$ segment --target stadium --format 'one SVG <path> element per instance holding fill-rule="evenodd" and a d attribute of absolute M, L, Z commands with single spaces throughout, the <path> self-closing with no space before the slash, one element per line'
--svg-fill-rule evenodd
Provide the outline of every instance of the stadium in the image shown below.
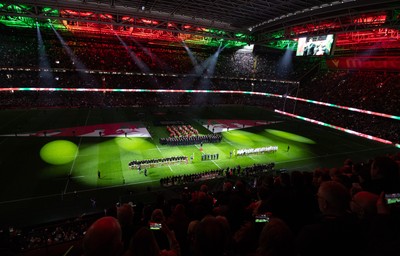
<path fill-rule="evenodd" d="M 284 220 L 295 238 L 302 238 L 301 228 L 313 221 L 310 217 L 319 214 L 316 196 L 322 180 L 337 181 L 352 192 L 361 190 L 375 195 L 400 193 L 399 171 L 400 159 L 400 3 L 396 1 L 346 0 L 342 1 L 298 0 L 276 1 L 214 0 L 176 0 L 107 0 L 29 1 L 0 1 L 0 150 L 1 189 L 0 200 L 0 255 L 92 255 L 82 246 L 85 233 L 92 224 L 106 216 L 115 217 L 123 227 L 119 214 L 128 204 L 133 210 L 131 231 L 123 231 L 124 249 L 107 255 L 133 255 L 134 232 L 150 220 L 152 213 L 162 209 L 168 228 L 173 230 L 180 248 L 164 247 L 179 255 L 263 255 L 262 232 L 256 225 L 257 233 L 238 239 L 234 234 L 255 217 L 253 208 L 259 201 L 263 206 L 262 191 L 271 199 L 265 206 L 270 217 Z M 231 233 L 223 236 L 230 244 L 218 243 L 212 252 L 188 241 L 189 232 L 182 235 L 173 223 L 174 211 L 177 206 L 185 208 L 187 223 L 183 230 L 188 230 L 189 222 L 202 221 L 207 216 L 224 217 Z M 394 222 L 382 232 L 391 237 L 373 248 L 354 252 L 359 255 L 392 255 L 398 249 L 400 235 L 394 231 L 400 226 L 399 206 L 395 203 L 383 214 Z M 299 198 L 294 181 L 299 175 L 312 186 L 312 199 Z M 376 170 L 382 157 L 389 162 L 382 176 L 386 183 L 376 186 L 369 170 Z M 315 255 L 296 245 L 281 246 L 294 249 L 291 255 Z M 377 235 L 363 239 L 363 244 L 373 244 L 387 237 Z M 292 195 L 283 193 L 283 187 L 290 187 Z M 206 197 L 207 206 L 203 205 L 198 197 Z M 283 206 L 273 200 L 288 202 Z M 332 255 L 324 251 L 318 255 Z"/>

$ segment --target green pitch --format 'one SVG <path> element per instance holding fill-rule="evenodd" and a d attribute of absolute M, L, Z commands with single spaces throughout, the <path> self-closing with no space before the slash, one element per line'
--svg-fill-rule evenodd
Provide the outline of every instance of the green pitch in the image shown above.
<path fill-rule="evenodd" d="M 76 215 L 105 208 L 127 196 L 137 200 L 141 196 L 160 189 L 160 179 L 169 176 L 189 174 L 237 166 L 246 166 L 274 162 L 277 169 L 311 171 L 319 167 L 333 168 L 342 166 L 345 159 L 350 158 L 356 161 L 365 161 L 377 155 L 398 152 L 396 148 L 336 131 L 325 127 L 320 127 L 284 117 L 260 108 L 235 106 L 231 107 L 138 109 L 132 108 L 108 109 L 65 109 L 43 110 L 0 110 L 1 123 L 0 128 L 1 169 L 0 189 L 0 211 L 2 212 L 4 224 L 27 225 L 28 219 L 23 216 L 29 215 L 30 222 L 44 222 L 67 216 Z M 264 120 L 266 124 L 254 126 L 248 125 L 243 128 L 222 131 L 223 138 L 220 143 L 199 145 L 169 146 L 158 144 L 159 138 L 168 136 L 166 126 L 156 125 L 159 121 L 183 121 L 193 126 L 202 135 L 212 133 L 206 128 L 205 121 L 216 119 L 231 120 L 235 119 L 248 120 Z M 91 137 L 71 136 L 57 137 L 50 134 L 43 136 L 17 136 L 43 130 L 54 130 L 71 127 L 81 127 L 132 121 L 142 123 L 152 137 Z M 148 167 L 148 176 L 128 167 L 128 163 L 133 160 L 158 159 L 174 156 L 188 156 L 188 163 Z M 265 146 L 279 146 L 275 153 L 254 154 L 245 156 L 231 156 L 230 152 L 242 149 L 267 147 Z M 218 159 L 201 161 L 201 154 L 218 154 Z M 90 198 L 95 198 L 98 204 L 95 209 L 90 208 Z M 101 179 L 96 175 L 99 170 L 101 174 Z M 189 156 L 193 156 L 192 163 Z"/>

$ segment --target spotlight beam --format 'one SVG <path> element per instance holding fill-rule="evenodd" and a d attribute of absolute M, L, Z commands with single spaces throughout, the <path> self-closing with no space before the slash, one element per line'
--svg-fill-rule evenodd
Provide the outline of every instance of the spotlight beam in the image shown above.
<path fill-rule="evenodd" d="M 37 33 L 38 43 L 39 66 L 40 68 L 40 84 L 44 84 L 46 88 L 47 87 L 53 87 L 55 86 L 54 82 L 54 78 L 52 72 L 50 71 L 51 69 L 46 53 L 45 48 L 39 26 L 38 22 L 36 22 Z"/>
<path fill-rule="evenodd" d="M 168 65 L 167 65 L 154 54 L 146 47 L 145 47 L 134 38 L 131 36 L 128 37 L 131 39 L 142 51 L 153 60 L 155 60 L 158 66 L 168 71 L 172 71 Z"/>
<path fill-rule="evenodd" d="M 98 83 L 95 78 L 87 73 L 88 71 L 86 67 L 79 59 L 71 49 L 66 43 L 61 36 L 56 30 L 50 22 L 50 24 L 52 29 L 56 35 L 64 49 L 65 49 L 71 60 L 73 65 L 77 68 L 76 69 L 83 80 L 88 86 L 97 87 L 98 87 Z"/>
<path fill-rule="evenodd" d="M 195 68 L 195 72 L 198 73 L 198 70 L 197 69 L 199 64 L 198 63 L 198 62 L 193 53 L 189 48 L 183 40 L 182 43 L 184 48 L 187 52 L 190 59 L 192 63 Z"/>
<path fill-rule="evenodd" d="M 146 73 L 150 73 L 150 70 L 148 66 L 136 55 L 120 37 L 120 36 L 115 33 L 116 36 L 124 47 L 130 56 L 131 58 L 139 68 L 142 72 Z"/>

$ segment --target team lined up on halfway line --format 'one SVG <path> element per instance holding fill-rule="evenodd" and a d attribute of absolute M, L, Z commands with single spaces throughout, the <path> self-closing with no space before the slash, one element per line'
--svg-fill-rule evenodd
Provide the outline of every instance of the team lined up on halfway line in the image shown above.
<path fill-rule="evenodd" d="M 245 149 L 241 149 L 237 150 L 237 155 L 239 156 L 251 154 L 271 153 L 273 153 L 277 151 L 278 150 L 278 146 L 267 146 L 269 147 L 253 148 Z M 289 151 L 289 148 L 288 149 Z"/>
<path fill-rule="evenodd" d="M 128 165 L 130 169 L 136 168 L 140 174 L 140 172 L 142 167 L 146 168 L 150 167 L 154 167 L 162 165 L 167 165 L 184 163 L 188 164 L 188 156 L 174 156 L 171 157 L 155 159 L 135 160 L 131 161 Z M 242 149 L 230 151 L 230 158 L 232 158 L 232 155 L 237 156 L 243 156 L 251 154 L 273 153 L 278 150 L 278 146 L 269 146 L 267 147 Z M 215 160 L 219 159 L 219 153 L 211 154 L 207 154 L 203 153 L 201 157 L 201 161 L 210 160 Z M 194 155 L 193 154 L 190 156 L 191 164 L 193 161 Z M 289 151 L 289 145 L 288 148 Z"/>
<path fill-rule="evenodd" d="M 136 168 L 147 167 L 153 167 L 166 164 L 168 165 L 182 163 L 188 163 L 188 157 L 186 156 L 175 156 L 171 157 L 155 159 L 135 160 L 134 160 L 128 163 L 130 169 Z"/>

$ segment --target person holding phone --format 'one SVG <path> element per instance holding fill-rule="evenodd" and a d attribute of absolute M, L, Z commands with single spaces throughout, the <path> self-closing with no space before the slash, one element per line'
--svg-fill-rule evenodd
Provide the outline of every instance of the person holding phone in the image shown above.
<path fill-rule="evenodd" d="M 149 223 L 149 228 L 153 233 L 160 249 L 161 250 L 169 250 L 170 248 L 170 244 L 168 235 L 170 235 L 168 231 L 169 231 L 169 229 L 166 225 L 165 223 L 166 219 L 163 213 L 162 209 L 154 209 L 151 216 Z"/>
<path fill-rule="evenodd" d="M 368 248 L 370 255 L 397 255 L 400 250 L 400 208 L 400 204 L 389 204 L 385 196 L 386 194 L 383 190 L 378 197 L 376 202 L 376 206 L 377 214 L 375 218 L 370 221 L 369 230 L 367 230 L 368 238 L 367 242 Z"/>

